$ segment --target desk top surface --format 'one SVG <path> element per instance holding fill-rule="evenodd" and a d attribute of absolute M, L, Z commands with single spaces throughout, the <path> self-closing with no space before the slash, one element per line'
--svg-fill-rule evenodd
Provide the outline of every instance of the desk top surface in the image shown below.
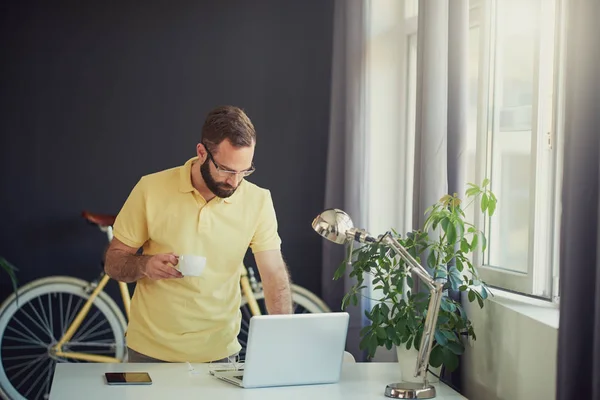
<path fill-rule="evenodd" d="M 278 387 L 254 389 L 243 389 L 209 375 L 209 364 L 193 364 L 196 373 L 190 372 L 187 363 L 146 363 L 142 364 L 128 363 L 117 364 L 95 363 L 84 364 L 78 363 L 60 363 L 56 365 L 50 396 L 50 399 L 68 400 L 73 399 L 97 400 L 146 399 L 170 399 L 194 398 L 227 400 L 252 399 L 268 400 L 273 399 L 325 399 L 329 400 L 342 399 L 364 399 L 385 398 L 384 391 L 387 384 L 399 381 L 400 370 L 397 363 L 344 363 L 340 381 L 334 384 Z M 105 383 L 104 372 L 148 372 L 153 380 L 153 385 L 125 386 L 110 386 Z M 466 398 L 442 383 L 436 383 L 437 400 L 457 400 Z"/>

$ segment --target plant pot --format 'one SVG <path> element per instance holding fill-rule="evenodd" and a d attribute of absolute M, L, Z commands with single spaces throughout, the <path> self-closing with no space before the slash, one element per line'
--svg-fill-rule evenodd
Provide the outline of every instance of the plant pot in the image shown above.
<path fill-rule="evenodd" d="M 407 350 L 405 344 L 404 344 L 399 347 L 396 347 L 396 352 L 401 374 L 401 380 L 404 382 L 413 382 L 420 383 L 423 381 L 423 377 L 414 377 L 418 354 L 418 350 L 413 347 L 409 350 Z M 439 378 L 428 372 L 428 381 L 431 383 L 435 383 L 439 382 Z M 429 369 L 438 376 L 440 375 L 441 367 L 435 368 L 429 367 Z"/>

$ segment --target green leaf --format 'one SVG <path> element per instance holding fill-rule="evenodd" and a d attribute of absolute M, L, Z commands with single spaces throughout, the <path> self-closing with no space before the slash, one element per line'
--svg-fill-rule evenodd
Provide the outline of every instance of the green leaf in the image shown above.
<path fill-rule="evenodd" d="M 456 334 L 454 332 L 447 330 L 443 329 L 445 330 L 441 330 L 441 333 L 448 339 L 449 343 L 457 340 Z"/>
<path fill-rule="evenodd" d="M 359 333 L 359 336 L 363 337 L 364 336 L 365 336 L 371 331 L 372 327 L 373 326 L 369 325 L 362 328 Z"/>
<path fill-rule="evenodd" d="M 447 271 L 442 267 L 440 268 L 436 268 L 435 273 L 435 278 L 438 279 L 443 279 L 447 278 Z"/>
<path fill-rule="evenodd" d="M 390 310 L 387 304 L 385 303 L 381 303 L 381 315 L 384 316 L 385 316 L 386 320 L 389 316 L 390 312 Z"/>
<path fill-rule="evenodd" d="M 336 270 L 334 273 L 333 279 L 336 280 L 340 279 L 345 273 L 346 269 L 346 260 L 344 260 Z"/>
<path fill-rule="evenodd" d="M 480 186 L 485 187 L 490 183 L 490 180 L 487 178 L 486 177 L 483 181 L 482 185 Z"/>
<path fill-rule="evenodd" d="M 420 330 L 418 330 L 415 336 L 414 343 L 415 348 L 420 349 L 421 342 L 423 331 L 421 328 Z"/>
<path fill-rule="evenodd" d="M 377 336 L 376 335 L 372 335 L 370 336 L 369 337 L 368 343 L 367 345 L 369 356 L 372 357 L 375 355 L 376 350 L 378 346 Z"/>
<path fill-rule="evenodd" d="M 493 215 L 496 208 L 497 201 L 494 199 L 490 199 L 488 206 L 488 213 L 490 217 Z"/>
<path fill-rule="evenodd" d="M 472 233 L 476 232 L 476 229 L 472 226 L 471 225 L 468 229 L 469 234 L 470 233 Z"/>
<path fill-rule="evenodd" d="M 444 297 L 441 303 L 441 308 L 445 311 L 449 312 L 453 312 L 456 310 L 456 306 L 450 301 L 445 298 Z"/>
<path fill-rule="evenodd" d="M 446 348 L 454 354 L 458 356 L 462 355 L 463 354 L 465 349 L 462 343 L 457 342 L 453 341 L 450 341 L 446 346 Z"/>
<path fill-rule="evenodd" d="M 450 223 L 449 219 L 446 217 L 444 217 L 441 221 L 441 225 L 444 232 L 446 232 Z M 435 225 L 434 228 L 435 230 Z"/>
<path fill-rule="evenodd" d="M 468 292 L 468 298 L 469 302 L 473 302 L 474 301 L 476 296 L 475 295 L 475 294 L 472 290 Z"/>
<path fill-rule="evenodd" d="M 464 266 L 461 260 L 457 258 L 456 261 L 456 267 L 458 271 L 462 272 L 464 268 Z"/>
<path fill-rule="evenodd" d="M 471 245 L 470 247 L 472 251 L 476 251 L 477 249 L 478 243 L 478 239 L 479 235 L 477 234 L 475 235 L 474 235 L 472 240 Z"/>
<path fill-rule="evenodd" d="M 437 261 L 435 251 L 431 250 L 428 256 L 427 261 L 428 267 L 431 269 L 435 269 L 437 265 Z"/>
<path fill-rule="evenodd" d="M 464 222 L 459 218 L 458 218 L 455 223 L 456 231 L 458 239 L 459 240 L 461 240 L 464 236 L 465 227 L 464 226 Z M 455 242 L 450 242 L 453 243 Z"/>
<path fill-rule="evenodd" d="M 377 337 L 381 339 L 385 339 L 387 337 L 386 332 L 386 331 L 383 327 L 379 326 L 378 325 L 375 329 L 376 331 Z"/>
<path fill-rule="evenodd" d="M 442 357 L 443 363 L 446 369 L 450 372 L 454 371 L 458 367 L 459 361 L 459 360 L 458 356 L 451 351 L 445 348 L 442 351 Z"/>
<path fill-rule="evenodd" d="M 447 337 L 442 334 L 439 330 L 436 330 L 434 336 L 437 343 L 443 346 L 445 346 L 448 342 L 448 341 Z"/>
<path fill-rule="evenodd" d="M 0 267 L 2 267 L 9 276 L 13 290 L 16 295 L 17 303 L 18 304 L 19 297 L 18 288 L 18 280 L 16 276 L 16 273 L 19 269 L 4 258 L 0 256 Z"/>
<path fill-rule="evenodd" d="M 482 232 L 481 237 L 482 247 L 482 251 L 485 251 L 487 247 L 487 240 L 484 234 Z"/>
<path fill-rule="evenodd" d="M 483 194 L 481 200 L 481 209 L 482 213 L 483 211 L 484 213 L 488 206 L 488 196 L 487 194 Z"/>
<path fill-rule="evenodd" d="M 436 346 L 432 348 L 432 350 L 430 356 L 429 364 L 433 367 L 436 368 L 441 366 L 444 360 L 443 359 L 443 354 L 442 347 L 438 346 Z"/>
<path fill-rule="evenodd" d="M 447 239 L 450 244 L 454 244 L 456 241 L 457 236 L 457 232 L 456 227 L 454 223 L 449 223 L 446 231 L 447 237 Z"/>
<path fill-rule="evenodd" d="M 470 197 L 477 195 L 480 191 L 481 190 L 477 187 L 472 187 L 466 190 L 466 195 Z"/>
<path fill-rule="evenodd" d="M 406 344 L 406 349 L 409 350 L 411 349 L 413 341 L 413 337 L 411 336 L 408 340 Z"/>
<path fill-rule="evenodd" d="M 463 238 L 461 241 L 461 251 L 464 253 L 468 253 L 471 249 L 471 247 L 466 238 Z"/>
<path fill-rule="evenodd" d="M 481 309 L 482 308 L 484 307 L 483 300 L 481 297 L 482 296 L 477 295 L 477 297 L 476 295 L 478 303 Z"/>

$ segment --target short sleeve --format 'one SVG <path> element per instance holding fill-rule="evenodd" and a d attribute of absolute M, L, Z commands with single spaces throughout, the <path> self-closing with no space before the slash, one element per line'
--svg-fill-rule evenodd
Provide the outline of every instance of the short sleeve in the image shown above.
<path fill-rule="evenodd" d="M 265 195 L 263 199 L 261 209 L 259 213 L 256 229 L 250 244 L 253 253 L 270 250 L 279 250 L 281 247 L 281 240 L 278 233 L 278 226 L 277 219 L 270 191 L 265 190 Z"/>
<path fill-rule="evenodd" d="M 149 238 L 146 211 L 146 195 L 143 177 L 135 186 L 129 195 L 117 216 L 113 228 L 113 236 L 126 245 L 135 248 L 141 247 Z"/>

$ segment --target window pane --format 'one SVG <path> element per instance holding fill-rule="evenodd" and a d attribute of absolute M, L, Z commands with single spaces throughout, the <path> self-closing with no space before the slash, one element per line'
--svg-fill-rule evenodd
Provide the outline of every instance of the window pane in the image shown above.
<path fill-rule="evenodd" d="M 414 149 L 415 143 L 416 117 L 416 101 L 417 95 L 416 91 L 417 77 L 417 34 L 413 34 L 408 37 L 407 66 L 407 73 L 406 126 L 407 148 Z M 405 205 L 404 214 L 407 220 L 406 229 L 412 229 L 412 224 L 413 190 L 412 192 L 414 171 L 414 152 L 410 151 L 407 155 L 405 187 L 411 189 L 407 189 L 407 195 L 405 199 Z"/>
<path fill-rule="evenodd" d="M 405 0 L 405 18 L 417 17 L 418 13 L 418 0 Z"/>
<path fill-rule="evenodd" d="M 479 65 L 480 53 L 479 49 L 480 41 L 480 29 L 478 25 L 470 29 L 469 34 L 469 55 L 468 74 L 469 78 L 468 97 L 467 132 L 466 145 L 466 150 L 467 154 L 466 161 L 466 181 L 472 183 L 477 183 L 477 133 L 478 111 L 479 77 Z M 465 210 L 467 220 L 474 224 L 474 212 L 476 208 L 473 204 Z"/>
<path fill-rule="evenodd" d="M 532 137 L 532 111 L 534 96 L 536 42 L 539 34 L 539 0 L 504 0 L 497 3 L 497 10 L 495 69 L 495 76 L 492 142 L 491 153 L 491 176 L 492 188 L 498 198 L 498 209 L 491 222 L 489 264 L 504 269 L 526 273 L 528 270 L 532 188 L 535 183 L 533 178 Z"/>

